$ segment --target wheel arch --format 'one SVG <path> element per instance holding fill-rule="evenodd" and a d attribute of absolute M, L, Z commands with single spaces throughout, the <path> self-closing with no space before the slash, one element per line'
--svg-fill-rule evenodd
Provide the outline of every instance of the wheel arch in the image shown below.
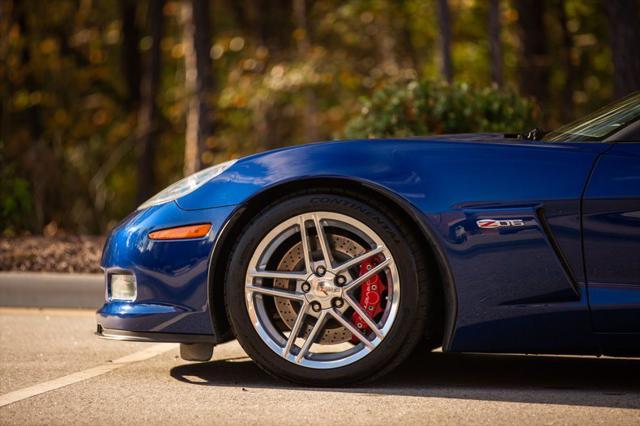
<path fill-rule="evenodd" d="M 224 282 L 226 269 L 232 246 L 244 228 L 259 211 L 275 200 L 299 192 L 317 189 L 343 195 L 351 196 L 370 203 L 372 199 L 377 203 L 383 203 L 415 230 L 428 254 L 427 258 L 434 260 L 433 268 L 437 275 L 439 304 L 441 323 L 436 329 L 442 334 L 428 337 L 442 343 L 443 351 L 448 348 L 453 334 L 457 312 L 457 300 L 454 282 L 446 257 L 433 232 L 419 217 L 419 212 L 409 202 L 388 189 L 369 181 L 340 177 L 315 177 L 286 181 L 266 188 L 250 197 L 233 212 L 223 226 L 212 251 L 209 264 L 208 299 L 213 329 L 218 341 L 223 342 L 234 338 L 227 315 L 224 298 Z"/>

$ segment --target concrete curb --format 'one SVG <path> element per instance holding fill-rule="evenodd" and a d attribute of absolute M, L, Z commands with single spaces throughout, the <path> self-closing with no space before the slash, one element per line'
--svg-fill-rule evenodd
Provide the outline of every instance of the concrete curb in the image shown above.
<path fill-rule="evenodd" d="M 104 302 L 104 278 L 102 274 L 37 273 L 25 272 L 0 272 L 0 306 L 7 307 L 67 308 L 81 308 L 98 309 Z"/>

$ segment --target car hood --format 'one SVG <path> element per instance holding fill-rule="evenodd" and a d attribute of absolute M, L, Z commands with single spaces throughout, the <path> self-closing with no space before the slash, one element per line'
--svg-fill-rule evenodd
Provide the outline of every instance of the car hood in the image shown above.
<path fill-rule="evenodd" d="M 459 133 L 455 134 L 445 134 L 391 138 L 352 139 L 342 140 L 326 141 L 287 146 L 271 150 L 264 151 L 251 155 L 240 158 L 238 162 L 254 161 L 260 158 L 267 157 L 277 154 L 293 151 L 300 151 L 313 150 L 320 146 L 333 146 L 339 149 L 347 144 L 356 144 L 360 145 L 365 144 L 388 144 L 392 149 L 395 145 L 400 144 L 404 141 L 412 143 L 420 142 L 437 145 L 443 142 L 478 143 L 487 143 L 524 144 L 531 144 L 533 141 L 522 138 L 518 133 Z"/>
<path fill-rule="evenodd" d="M 197 190 L 177 200 L 180 207 L 188 210 L 223 206 L 242 203 L 256 193 L 270 187 L 288 182 L 322 178 L 338 178 L 377 184 L 386 187 L 391 187 L 395 181 L 411 182 L 417 179 L 427 179 L 419 175 L 437 175 L 439 179 L 459 176 L 461 171 L 471 167 L 482 168 L 495 163 L 497 168 L 513 162 L 513 150 L 519 151 L 526 150 L 540 151 L 544 149 L 563 150 L 563 144 L 542 144 L 494 133 L 429 136 L 406 138 L 369 139 L 326 142 L 292 146 L 256 154 L 239 159 L 232 167 Z M 457 165 L 450 167 L 442 166 L 450 163 Z"/>

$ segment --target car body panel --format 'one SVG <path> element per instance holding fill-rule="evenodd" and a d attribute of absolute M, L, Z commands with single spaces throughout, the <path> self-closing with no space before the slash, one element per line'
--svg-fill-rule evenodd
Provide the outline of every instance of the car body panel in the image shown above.
<path fill-rule="evenodd" d="M 596 161 L 612 145 L 593 143 L 549 143 L 508 139 L 494 135 L 463 135 L 420 139 L 333 142 L 300 146 L 267 152 L 242 159 L 221 175 L 175 202 L 138 212 L 117 228 L 107 243 L 102 267 L 132 269 L 143 286 L 139 302 L 129 304 L 134 316 L 128 318 L 119 304 L 106 303 L 98 315 L 103 327 L 145 331 L 221 335 L 226 332 L 211 325 L 211 303 L 207 296 L 208 285 L 221 286 L 221 282 L 208 282 L 209 259 L 216 236 L 233 213 L 262 193 L 280 185 L 312 179 L 341 179 L 372 186 L 403 201 L 433 238 L 433 242 L 444 255 L 455 287 L 455 319 L 447 337 L 445 350 L 488 352 L 601 353 L 592 329 L 582 255 L 580 205 L 582 195 Z M 208 238 L 196 241 L 150 242 L 146 236 L 152 230 L 202 221 L 214 223 Z M 522 220 L 525 226 L 516 228 L 480 229 L 476 221 L 483 219 Z M 171 307 L 175 312 L 145 312 L 150 307 Z"/>
<path fill-rule="evenodd" d="M 584 196 L 584 240 L 586 273 L 588 278 L 590 302 L 593 315 L 594 329 L 599 332 L 613 332 L 636 333 L 640 332 L 640 143 L 618 143 L 599 160 Z"/>
<path fill-rule="evenodd" d="M 208 292 L 207 283 L 209 268 L 209 256 L 221 226 L 234 207 L 227 207 L 188 211 L 181 210 L 174 201 L 134 213 L 113 230 L 106 242 L 101 264 L 107 273 L 114 271 L 129 271 L 135 275 L 137 284 L 137 299 L 133 302 L 107 301 L 97 314 L 101 328 L 145 332 L 201 334 L 216 336 L 215 331 L 212 327 L 208 305 Z M 198 239 L 157 241 L 149 239 L 148 234 L 155 230 L 190 223 L 212 223 L 212 228 L 207 236 Z"/>
<path fill-rule="evenodd" d="M 378 185 L 406 200 L 436 237 L 449 262 L 457 293 L 457 314 L 455 328 L 447 350 L 496 352 L 511 351 L 567 352 L 570 347 L 581 354 L 598 352 L 593 342 L 586 298 L 580 242 L 580 198 L 596 158 L 609 147 L 598 144 L 561 144 L 529 143 L 489 139 L 485 142 L 431 141 L 413 139 L 328 143 L 283 150 L 242 160 L 227 173 L 178 201 L 181 207 L 188 209 L 220 203 L 219 197 L 222 191 L 225 204 L 241 203 L 263 190 L 279 183 L 320 175 L 344 177 Z M 526 220 L 527 226 L 519 230 L 480 231 L 475 222 L 483 218 Z M 526 326 L 530 334 L 551 335 L 550 344 L 526 337 L 521 331 Z"/>

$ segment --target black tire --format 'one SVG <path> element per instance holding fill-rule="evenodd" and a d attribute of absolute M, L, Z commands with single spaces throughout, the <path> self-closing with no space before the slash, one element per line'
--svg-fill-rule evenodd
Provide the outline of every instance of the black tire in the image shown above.
<path fill-rule="evenodd" d="M 236 337 L 247 354 L 266 372 L 277 377 L 300 384 L 316 386 L 338 386 L 375 379 L 391 371 L 410 355 L 418 342 L 423 340 L 425 323 L 428 316 L 432 290 L 423 253 L 416 238 L 405 224 L 395 219 L 391 211 L 377 208 L 353 196 L 309 191 L 280 200 L 266 207 L 246 226 L 232 251 L 226 272 L 225 289 L 225 301 L 229 318 Z M 314 211 L 327 211 L 347 215 L 367 225 L 380 236 L 393 255 L 398 269 L 402 292 L 397 316 L 393 325 L 384 339 L 374 350 L 363 358 L 349 365 L 332 369 L 315 369 L 293 364 L 272 351 L 262 340 L 251 323 L 245 302 L 244 281 L 249 262 L 260 241 L 272 229 L 283 221 L 296 215 Z"/>

